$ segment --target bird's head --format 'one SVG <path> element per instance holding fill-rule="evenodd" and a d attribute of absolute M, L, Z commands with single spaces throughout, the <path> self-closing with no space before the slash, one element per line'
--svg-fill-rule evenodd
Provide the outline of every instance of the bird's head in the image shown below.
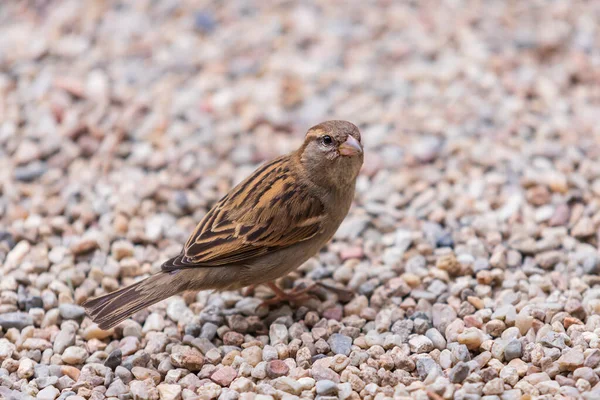
<path fill-rule="evenodd" d="M 354 124 L 346 121 L 334 120 L 321 123 L 309 129 L 307 133 L 303 144 L 299 151 L 300 160 L 303 166 L 308 173 L 310 179 L 322 186 L 332 185 L 341 188 L 354 183 L 362 165 L 364 157 L 360 131 Z"/>

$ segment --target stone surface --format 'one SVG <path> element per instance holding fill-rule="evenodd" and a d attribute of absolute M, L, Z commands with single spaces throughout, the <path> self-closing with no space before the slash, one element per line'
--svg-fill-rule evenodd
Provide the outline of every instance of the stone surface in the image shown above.
<path fill-rule="evenodd" d="M 593 398 L 599 389 L 600 333 L 600 145 L 598 123 L 598 2 L 467 2 L 378 2 L 376 8 L 364 2 L 224 2 L 146 1 L 127 6 L 120 3 L 65 0 L 58 2 L 2 2 L 0 22 L 0 397 L 20 399 L 218 399 L 222 400 L 443 398 L 448 399 Z M 365 157 L 348 214 L 330 242 L 275 282 L 285 291 L 317 284 L 305 301 L 261 305 L 273 292 L 262 284 L 253 290 L 185 291 L 141 310 L 106 332 L 86 316 L 82 305 L 91 298 L 118 290 L 158 272 L 163 262 L 177 254 L 202 218 L 230 190 L 266 161 L 298 149 L 308 128 L 328 118 L 346 119 L 359 126 Z M 276 184 L 260 196 L 268 213 L 276 206 Z M 234 284 L 248 271 L 238 270 L 229 277 Z M 342 207 L 327 198 L 324 207 Z M 223 213 L 219 229 L 228 230 Z"/>

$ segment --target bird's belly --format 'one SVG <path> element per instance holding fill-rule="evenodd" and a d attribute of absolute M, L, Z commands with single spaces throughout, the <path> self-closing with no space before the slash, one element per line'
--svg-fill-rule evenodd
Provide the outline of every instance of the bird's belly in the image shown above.
<path fill-rule="evenodd" d="M 320 238 L 321 240 L 306 241 L 261 258 L 254 261 L 248 265 L 246 270 L 248 273 L 244 280 L 245 286 L 253 284 L 257 284 L 269 282 L 286 275 L 297 268 L 317 253 L 322 248 L 326 241 Z"/>

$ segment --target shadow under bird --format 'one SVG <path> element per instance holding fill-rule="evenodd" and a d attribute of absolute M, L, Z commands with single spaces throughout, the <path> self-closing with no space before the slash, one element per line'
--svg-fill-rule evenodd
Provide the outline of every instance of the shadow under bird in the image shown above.
<path fill-rule="evenodd" d="M 179 255 L 165 262 L 159 272 L 130 286 L 87 301 L 83 304 L 88 315 L 103 329 L 109 329 L 145 307 L 187 290 L 233 290 L 266 283 L 274 290 L 277 300 L 292 299 L 302 294 L 298 292 L 286 293 L 273 284 L 274 280 L 294 270 L 319 251 L 332 237 L 346 216 L 354 197 L 356 180 L 363 163 L 363 152 L 360 133 L 356 126 L 346 121 L 326 121 L 309 129 L 300 148 L 289 154 L 275 159 L 263 165 L 226 195 L 208 212 L 197 226 Z"/>

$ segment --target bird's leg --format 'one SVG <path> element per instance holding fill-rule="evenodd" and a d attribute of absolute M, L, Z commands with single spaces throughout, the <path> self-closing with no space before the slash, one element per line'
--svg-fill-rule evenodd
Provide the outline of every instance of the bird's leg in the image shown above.
<path fill-rule="evenodd" d="M 314 297 L 309 294 L 319 287 L 320 287 L 328 291 L 335 293 L 342 302 L 349 302 L 354 296 L 354 292 L 350 290 L 339 288 L 319 282 L 313 283 L 304 288 L 296 287 L 289 291 L 284 291 L 273 282 L 265 283 L 266 287 L 267 286 L 274 292 L 275 296 L 264 301 L 261 306 L 268 306 L 280 303 L 286 301 L 290 303 L 300 303 L 308 300 Z"/>
<path fill-rule="evenodd" d="M 268 306 L 280 303 L 280 302 L 287 301 L 291 303 L 297 303 L 305 301 L 312 297 L 308 293 L 314 289 L 318 285 L 312 284 L 305 288 L 299 289 L 300 288 L 295 288 L 290 291 L 286 292 L 281 289 L 273 282 L 266 283 L 266 285 L 273 291 L 275 295 L 273 298 L 263 301 L 262 306 Z"/>
<path fill-rule="evenodd" d="M 319 286 L 328 291 L 335 293 L 340 301 L 345 302 L 350 301 L 354 296 L 355 292 L 352 291 L 347 289 L 340 288 L 323 283 L 319 282 L 317 282 L 310 286 Z"/>

